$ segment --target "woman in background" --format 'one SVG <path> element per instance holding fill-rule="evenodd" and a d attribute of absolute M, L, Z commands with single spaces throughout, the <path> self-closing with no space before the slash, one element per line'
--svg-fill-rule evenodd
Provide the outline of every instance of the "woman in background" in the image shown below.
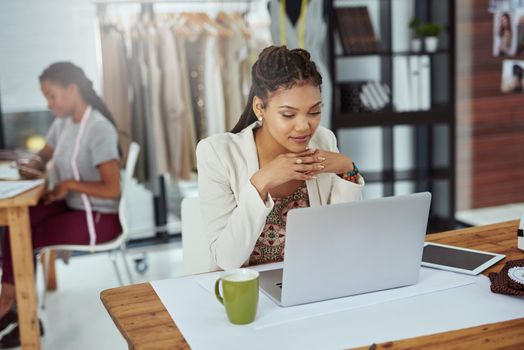
<path fill-rule="evenodd" d="M 247 105 L 237 124 L 231 132 L 208 137 L 200 142 L 197 147 L 199 194 L 205 231 L 210 245 L 212 268 L 232 269 L 245 265 L 282 261 L 284 255 L 286 216 L 289 209 L 360 200 L 364 181 L 350 157 L 338 152 L 335 135 L 329 130 L 319 126 L 321 115 L 321 90 L 322 78 L 308 52 L 302 49 L 289 50 L 284 46 L 272 46 L 263 50 L 252 68 L 252 84 Z"/>
<path fill-rule="evenodd" d="M 33 248 L 37 249 L 46 246 L 60 244 L 89 244 L 102 243 L 113 239 L 120 234 L 121 228 L 118 217 L 118 200 L 120 193 L 120 169 L 117 134 L 111 114 L 101 99 L 94 90 L 91 82 L 80 68 L 69 62 L 61 62 L 53 64 L 43 71 L 39 79 L 42 92 L 48 102 L 48 106 L 56 118 L 53 123 L 46 138 L 46 144 L 39 154 L 43 162 L 39 164 L 32 162 L 33 166 L 43 170 L 47 162 L 52 159 L 57 182 L 53 190 L 46 195 L 41 203 L 30 209 L 30 216 Z M 3 241 L 2 250 L 2 285 L 0 297 L 0 331 L 18 320 L 14 307 L 15 301 L 15 289 L 9 237 L 9 232 Z M 18 326 L 0 340 L 3 349 L 20 345 Z"/>

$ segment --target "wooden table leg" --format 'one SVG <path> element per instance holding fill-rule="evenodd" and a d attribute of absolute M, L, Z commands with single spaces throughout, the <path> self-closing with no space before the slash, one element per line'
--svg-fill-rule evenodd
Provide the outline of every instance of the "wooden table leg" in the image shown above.
<path fill-rule="evenodd" d="M 36 292 L 31 233 L 29 217 L 29 211 L 27 207 L 11 207 L 7 208 L 11 249 L 16 293 L 21 343 L 22 349 L 40 349 L 40 333 L 39 324 L 37 316 L 37 309 Z"/>
<path fill-rule="evenodd" d="M 46 254 L 50 254 L 49 257 L 49 271 L 47 271 L 47 279 L 46 283 L 47 287 L 47 291 L 53 291 L 57 290 L 56 266 L 56 252 L 57 251 L 53 250 L 48 253 L 46 253 L 42 254 L 40 258 L 42 266 L 46 266 L 45 262 L 46 258 Z"/>

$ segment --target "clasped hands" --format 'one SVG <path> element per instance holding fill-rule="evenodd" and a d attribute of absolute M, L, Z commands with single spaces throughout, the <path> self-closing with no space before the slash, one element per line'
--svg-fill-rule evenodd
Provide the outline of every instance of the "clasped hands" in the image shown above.
<path fill-rule="evenodd" d="M 311 149 L 297 154 L 291 153 L 284 155 L 286 158 L 290 158 L 294 162 L 293 167 L 295 171 L 308 177 L 302 179 L 306 180 L 314 178 L 321 173 L 345 173 L 350 171 L 353 169 L 352 160 L 348 157 L 341 153 L 325 151 L 317 149 Z"/>
<path fill-rule="evenodd" d="M 315 179 L 317 174 L 324 173 L 331 173 L 340 174 L 349 172 L 353 170 L 353 166 L 351 158 L 343 154 L 336 152 L 332 152 L 316 149 L 309 149 L 300 153 L 288 153 L 282 154 L 266 164 L 255 173 L 251 179 L 252 184 L 256 187 L 258 191 L 264 199 L 269 190 L 280 185 L 293 180 L 308 180 Z"/>

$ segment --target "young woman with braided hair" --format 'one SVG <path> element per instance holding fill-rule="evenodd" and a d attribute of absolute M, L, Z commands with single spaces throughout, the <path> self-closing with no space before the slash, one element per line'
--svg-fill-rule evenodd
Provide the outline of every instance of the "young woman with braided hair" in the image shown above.
<path fill-rule="evenodd" d="M 252 68 L 252 84 L 247 105 L 238 123 L 230 133 L 211 136 L 199 143 L 197 149 L 199 192 L 201 207 L 206 235 L 209 241 L 213 268 L 229 269 L 251 264 L 281 261 L 284 253 L 286 214 L 290 209 L 302 207 L 360 200 L 364 181 L 351 159 L 338 151 L 334 134 L 329 130 L 319 126 L 321 109 L 321 90 L 322 79 L 308 52 L 302 49 L 289 50 L 284 46 L 272 46 L 263 50 Z"/>
<path fill-rule="evenodd" d="M 65 244 L 89 244 L 102 243 L 115 238 L 121 231 L 118 215 L 118 198 L 120 194 L 120 170 L 117 132 L 110 112 L 93 89 L 91 81 L 86 77 L 82 69 L 68 62 L 61 62 L 50 65 L 39 77 L 41 89 L 48 103 L 48 107 L 56 117 L 48 133 L 45 146 L 39 153 L 43 164 L 31 164 L 43 170 L 46 162 L 53 160 L 55 174 L 57 182 L 53 191 L 49 192 L 41 203 L 30 209 L 30 216 L 33 248 L 37 249 L 48 245 Z M 17 321 L 17 315 L 13 308 L 15 301 L 15 290 L 9 238 L 7 233 L 2 243 L 2 287 L 0 297 L 0 330 Z M 20 345 L 18 327 L 14 327 L 12 331 L 3 337 L 0 341 L 2 349 Z M 22 175 L 32 175 L 31 171 Z"/>

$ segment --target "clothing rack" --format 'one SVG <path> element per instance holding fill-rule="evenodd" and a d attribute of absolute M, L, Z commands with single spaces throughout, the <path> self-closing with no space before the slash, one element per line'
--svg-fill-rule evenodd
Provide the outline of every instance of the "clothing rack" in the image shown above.
<path fill-rule="evenodd" d="M 154 15 L 154 4 L 186 4 L 209 5 L 236 4 L 244 4 L 248 5 L 256 1 L 261 1 L 259 0 L 106 0 L 104 1 L 95 1 L 91 2 L 97 7 L 97 15 L 100 15 L 104 13 L 108 5 L 131 5 L 135 4 L 137 5 L 141 5 L 142 9 L 141 10 L 142 13 L 147 12 Z"/>
<path fill-rule="evenodd" d="M 248 9 L 250 4 L 257 0 L 226 0 L 222 1 L 218 0 L 211 1 L 203 0 L 124 0 L 120 1 L 116 0 L 109 0 L 105 1 L 94 1 L 93 3 L 96 7 L 96 14 L 99 19 L 105 18 L 108 8 L 113 6 L 128 5 L 141 5 L 137 13 L 151 18 L 155 18 L 155 4 L 177 4 L 202 5 L 202 12 L 214 8 L 205 8 L 206 5 L 215 5 L 217 9 L 221 9 L 217 6 L 230 4 L 235 5 L 247 5 Z M 156 237 L 167 241 L 169 237 L 167 230 L 168 224 L 167 220 L 168 214 L 166 178 L 162 175 L 156 176 L 150 175 L 150 184 L 153 190 L 153 202 L 155 225 Z M 100 56 L 99 63 L 99 70 L 102 71 L 102 60 Z M 150 159 L 154 157 L 154 152 L 153 155 L 148 155 Z M 99 45 L 101 42 L 101 38 L 99 35 Z M 173 10 L 178 11 L 178 9 Z"/>
<path fill-rule="evenodd" d="M 121 0 L 123 1 L 115 0 L 107 0 L 105 1 L 94 1 L 93 4 L 97 5 L 105 5 L 134 4 L 158 4 L 156 3 L 173 4 L 194 3 L 203 5 L 210 4 L 235 3 L 249 3 L 254 1 L 252 0 Z"/>

